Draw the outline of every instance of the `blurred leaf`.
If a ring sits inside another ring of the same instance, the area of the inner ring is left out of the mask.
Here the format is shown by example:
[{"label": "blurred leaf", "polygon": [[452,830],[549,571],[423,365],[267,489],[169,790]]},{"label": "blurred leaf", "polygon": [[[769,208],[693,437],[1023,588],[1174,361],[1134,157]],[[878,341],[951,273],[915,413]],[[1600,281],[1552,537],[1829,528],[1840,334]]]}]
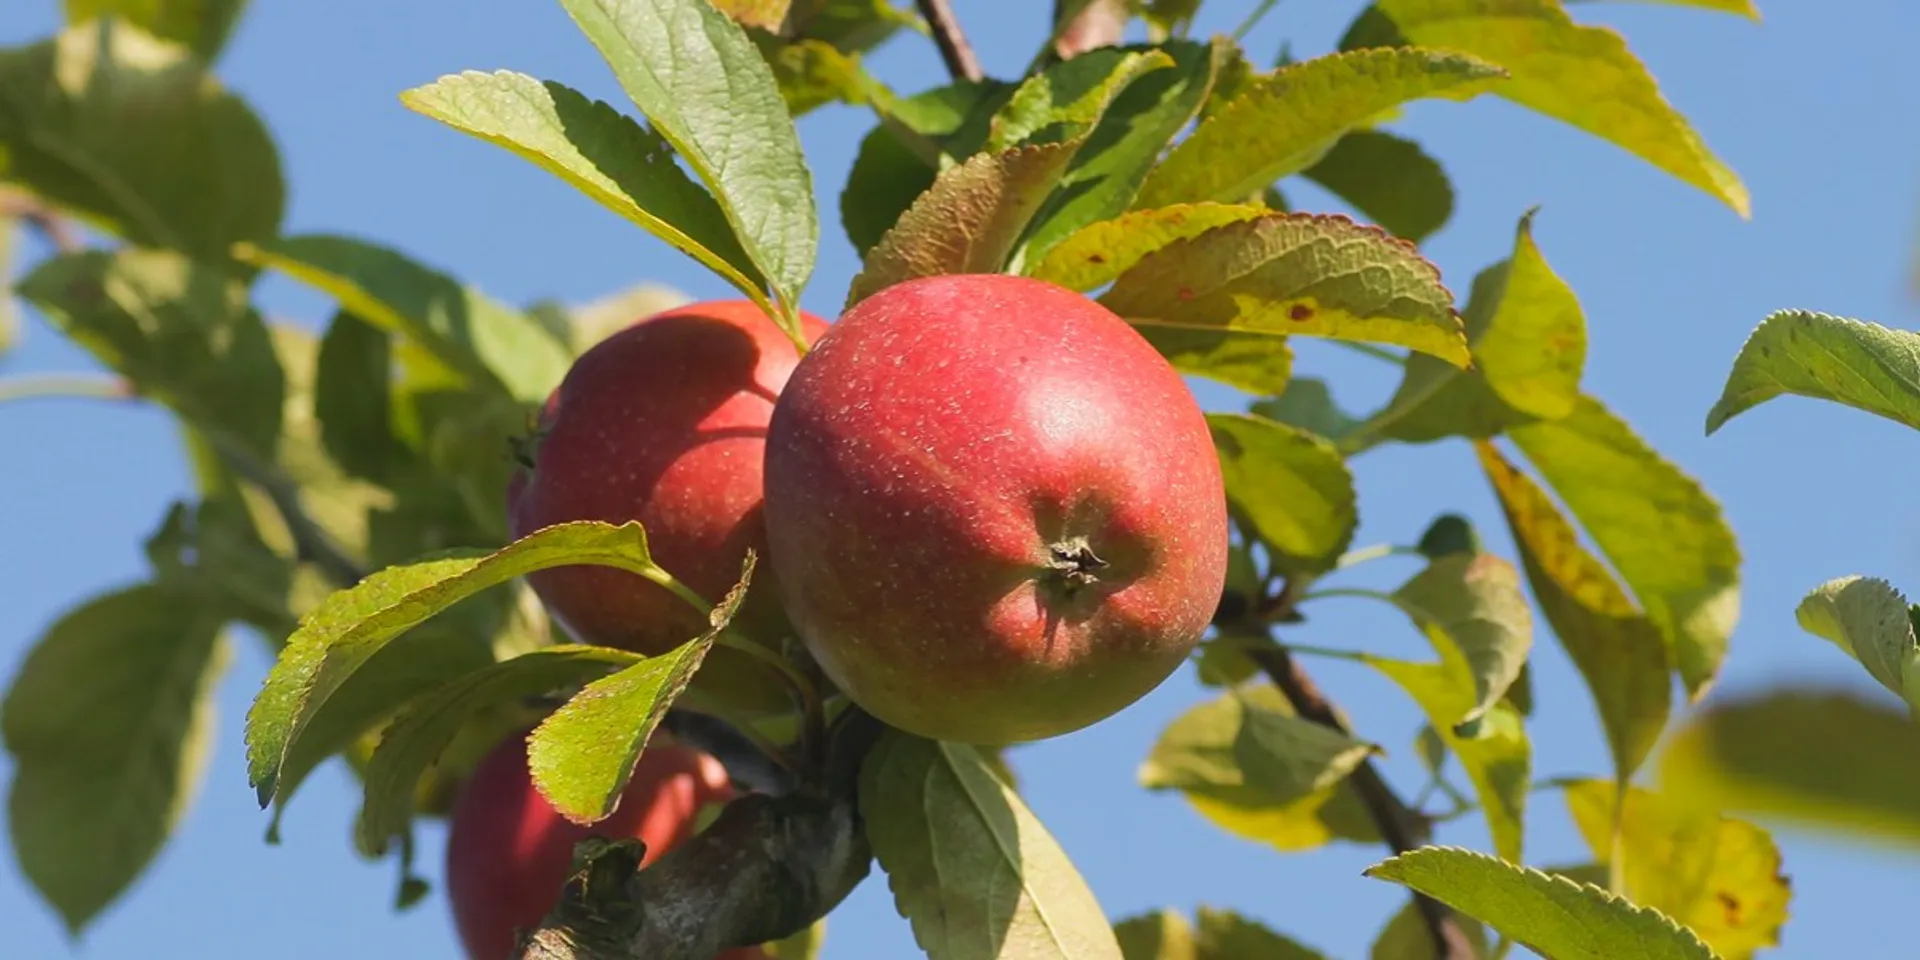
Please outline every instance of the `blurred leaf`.
[{"label": "blurred leaf", "polygon": [[1057,143],[978,154],[939,175],[931,188],[921,195],[867,255],[861,272],[853,279],[846,304],[848,308],[890,285],[921,277],[950,274],[1002,272],[1021,235],[1070,162],[1078,143]]},{"label": "blurred leaf", "polygon": [[566,308],[565,312],[572,332],[571,339],[575,352],[580,353],[614,333],[646,317],[694,302],[693,298],[681,290],[655,282],[644,282],[628,288],[611,292],[587,302]]},{"label": "blurred leaf", "polygon": [[390,248],[345,236],[306,235],[285,238],[237,251],[247,261],[278,270],[335,298],[342,309],[403,338],[402,360],[424,351],[426,361],[458,374],[476,387],[497,385],[522,402],[541,402],[561,380],[571,360],[567,347],[532,318]]},{"label": "blurred leaf", "polygon": [[1423,532],[1416,544],[1416,550],[1430,561],[1456,554],[1478,554],[1484,552],[1483,542],[1477,530],[1468,519],[1456,512],[1439,515]]},{"label": "blurred leaf", "polygon": [[3,357],[17,345],[21,332],[20,318],[13,287],[15,263],[19,250],[22,233],[19,220],[6,215],[4,208],[0,208],[0,357]]},{"label": "blurred leaf", "polygon": [[472,718],[484,709],[584,683],[641,660],[637,655],[609,648],[566,645],[536,650],[461,676],[420,697],[396,717],[383,733],[365,771],[363,808],[355,832],[360,849],[373,856],[384,852],[390,839],[407,828],[421,778]]},{"label": "blurred leaf", "polygon": [[[1376,748],[1328,730],[1315,749],[1323,762],[1316,766],[1311,755],[1287,767],[1268,757],[1258,732],[1247,728],[1304,723],[1279,691],[1269,684],[1259,684],[1203,703],[1186,711],[1164,730],[1137,776],[1144,787],[1177,788],[1202,816],[1228,832],[1288,851],[1317,848],[1335,837],[1369,843],[1378,838],[1371,820],[1345,777]],[[1242,753],[1257,767],[1250,777]]]},{"label": "blurred leaf", "polygon": [[264,542],[243,501],[231,490],[207,494],[198,504],[175,502],[161,526],[143,543],[156,580],[177,597],[190,599],[199,607],[257,627],[276,641],[295,626],[289,606],[294,564],[292,558],[277,554]]},{"label": "blurred leaf", "polygon": [[211,63],[217,58],[249,0],[64,0],[63,5],[67,22],[77,25],[94,18],[106,16],[118,17],[162,39],[185,46],[204,62]]},{"label": "blurred leaf", "polygon": [[388,481],[394,461],[400,456],[393,432],[392,394],[394,381],[391,334],[342,309],[334,315],[321,342],[317,359],[312,406],[326,452],[351,474],[376,481]]},{"label": "blurred leaf", "polygon": [[1271,930],[1259,923],[1232,912],[1201,906],[1197,911],[1196,960],[1253,960],[1326,960],[1325,955]]},{"label": "blurred leaf", "polygon": [[0,729],[15,765],[8,806],[13,845],[22,873],[60,914],[73,937],[128,889],[167,841],[198,793],[214,741],[213,687],[227,666],[230,650],[220,639],[222,616],[160,584],[143,584],[100,595],[65,613],[26,656],[0,710]]},{"label": "blurred leaf", "polygon": [[719,636],[727,629],[746,597],[756,560],[755,552],[748,550],[740,580],[709,614],[710,629],[664,654],[636,662],[605,678],[589,683],[538,726],[528,741],[529,767],[535,786],[562,816],[578,825],[598,822],[613,813],[653,732],[677,697],[684,691]]},{"label": "blurred leaf", "polygon": [[827,919],[823,917],[809,926],[779,941],[763,945],[761,949],[768,954],[769,960],[818,960],[826,932]]},{"label": "blurred leaf", "polygon": [[805,37],[821,40],[845,52],[862,52],[878,46],[890,38],[902,27],[912,29],[922,26],[920,19],[911,10],[895,6],[892,0],[800,0],[806,18],[802,32]]},{"label": "blurred leaf", "polygon": [[1796,610],[1796,617],[1802,628],[1834,643],[1861,663],[1875,680],[1906,701],[1910,708],[1920,715],[1920,637],[1916,637],[1916,621],[1920,621],[1920,610],[1888,582],[1875,578],[1849,576],[1827,582],[1806,596]]},{"label": "blurred leaf", "polygon": [[1633,944],[1634,957],[1646,960],[1715,960],[1715,955],[1698,937],[1663,914],[1612,895],[1600,887],[1578,883],[1469,850],[1435,846],[1403,853],[1366,869],[1366,876],[1405,885],[1482,921],[1510,939],[1554,960],[1616,960],[1623,944]]},{"label": "blurred leaf", "polygon": [[870,81],[857,59],[822,41],[802,39],[776,47],[767,57],[788,112],[796,118],[831,102],[862,104],[867,101]]},{"label": "blurred leaf", "polygon": [[1739,614],[1739,549],[1717,503],[1693,480],[1646,445],[1628,426],[1592,397],[1585,396],[1567,419],[1515,427],[1510,436],[1580,522],[1662,632],[1686,688],[1695,701],[1704,695],[1718,673]]},{"label": "blurred leaf", "polygon": [[1582,309],[1571,288],[1553,271],[1532,239],[1532,211],[1520,220],[1511,257],[1477,274],[1464,318],[1476,368],[1468,372],[1426,357],[1410,356],[1402,382],[1379,421],[1383,435],[1407,442],[1427,442],[1449,436],[1487,437],[1534,418],[1561,419],[1574,412],[1587,350],[1587,329]]},{"label": "blurred leaf", "polygon": [[1192,926],[1181,912],[1170,908],[1163,908],[1157,911],[1130,916],[1116,923],[1113,929],[1120,946],[1123,960],[1200,960]]},{"label": "blurred leaf", "polygon": [[708,0],[719,10],[739,23],[769,31],[779,31],[787,16],[793,0]]},{"label": "blurred leaf", "polygon": [[268,676],[248,716],[249,777],[263,805],[275,796],[281,769],[310,722],[343,683],[397,637],[441,611],[487,588],[553,566],[588,564],[621,568],[663,585],[679,585],[650,558],[644,532],[638,522],[619,525],[587,521],[550,526],[497,551],[463,550],[381,570],[350,589],[335,593],[305,618]]},{"label": "blurred leaf", "polygon": [[1256,402],[1251,409],[1252,413],[1308,431],[1338,443],[1360,426],[1362,421],[1341,410],[1334,400],[1326,382],[1322,379],[1293,377],[1287,382],[1284,392],[1273,398]]},{"label": "blurred leaf", "polygon": [[1463,100],[1486,90],[1504,71],[1456,51],[1398,48],[1333,54],[1302,62],[1253,79],[1208,117],[1155,168],[1142,187],[1134,206],[1143,209],[1193,201],[1239,202],[1284,177],[1316,165],[1341,135],[1410,100],[1442,94]]},{"label": "blurred leaf", "polygon": [[[1662,3],[1680,6],[1687,6],[1730,13],[1735,13],[1756,21],[1760,20],[1760,13],[1753,0],[1640,0],[1640,2]],[[1569,2],[1590,2],[1590,0],[1569,0]]]},{"label": "blurred leaf", "polygon": [[1257,206],[1208,202],[1134,211],[1084,226],[1051,248],[1040,263],[1027,271],[1030,276],[1085,293],[1108,284],[1138,264],[1145,257],[1181,241],[1191,239],[1218,227],[1265,216],[1267,211]]},{"label": "blurred leaf", "polygon": [[[1109,47],[1095,50],[1052,65],[1025,80],[992,119],[986,151],[997,152],[1035,140],[1042,143],[1062,142],[1086,136],[1114,101],[1131,84],[1154,71],[1170,69],[1176,64],[1168,54],[1156,49],[1130,50]],[[1039,137],[1056,127],[1067,128],[1055,136]]]},{"label": "blurred leaf", "polygon": [[1659,630],[1631,601],[1608,569],[1581,545],[1576,530],[1540,488],[1487,441],[1475,443],[1480,462],[1501,504],[1534,594],[1548,622],[1593,695],[1613,758],[1615,777],[1625,783],[1643,763],[1666,726],[1671,708],[1672,688],[1667,648]]},{"label": "blurred leaf", "polygon": [[1744,218],[1750,216],[1750,197],[1737,175],[1709,150],[1683,116],[1667,101],[1652,76],[1615,30],[1576,24],[1557,0],[1377,0],[1339,43],[1342,50],[1408,44],[1459,51],[1504,67],[1512,77],[1492,89],[1495,94],[1617,144],[1678,178],[1723,200]]},{"label": "blurred leaf", "polygon": [[1412,618],[1442,654],[1450,647],[1459,654],[1471,683],[1472,699],[1468,709],[1458,716],[1433,718],[1437,724],[1452,726],[1470,724],[1501,699],[1525,663],[1532,646],[1532,615],[1515,568],[1503,558],[1487,553],[1454,553],[1432,559],[1425,568],[1392,593],[1393,601]]},{"label": "blurred leaf", "polygon": [[766,302],[766,278],[735,233],[720,202],[679,168],[667,139],[603,103],[560,84],[506,71],[487,73],[469,70],[402,93],[402,102],[409,108],[473,136],[505,148],[548,171],[616,213],[691,256],[758,301]]},{"label": "blurred leaf", "polygon": [[1722,395],[1707,416],[1707,434],[1712,434],[1733,417],[1783,393],[1837,402],[1920,430],[1920,334],[1808,311],[1788,310],[1771,314],[1752,334],[1737,356]]},{"label": "blurred leaf", "polygon": [[1174,327],[1140,327],[1138,332],[1181,373],[1202,376],[1255,395],[1270,395],[1284,391],[1291,378],[1293,359],[1291,346],[1284,337],[1242,331],[1189,329]]},{"label": "blurred leaf", "polygon": [[1288,576],[1327,572],[1350,544],[1358,520],[1356,495],[1350,470],[1329,441],[1278,422],[1253,415],[1215,413],[1206,416],[1222,466],[1229,503],[1249,522],[1253,533],[1267,546],[1273,567]]},{"label": "blurred leaf", "polygon": [[1660,784],[1663,794],[1708,808],[1751,813],[1832,834],[1844,834],[1909,851],[1920,850],[1920,766],[1910,761],[1920,754],[1920,727],[1904,712],[1841,690],[1786,689],[1718,701],[1695,715],[1677,731],[1660,758]]},{"label": "blurred leaf", "polygon": [[9,108],[0,112],[0,178],[19,184],[97,225],[143,245],[172,248],[215,264],[223,261],[232,242],[269,238],[278,230],[285,200],[279,160],[271,135],[245,103],[227,91],[186,51],[118,21],[93,21],[33,45],[0,50],[0,98]]},{"label": "blurred leaf", "polygon": [[[1409,899],[1389,920],[1373,943],[1368,954],[1369,960],[1439,960],[1434,943],[1434,936],[1422,915],[1415,900]],[[1454,918],[1474,948],[1476,957],[1492,957],[1490,950],[1485,925],[1473,918],[1456,913]]]},{"label": "blurred leaf", "polygon": [[1138,772],[1139,784],[1151,790],[1217,787],[1249,789],[1281,805],[1337,786],[1379,748],[1273,705],[1284,699],[1271,685],[1264,685],[1238,690],[1192,707],[1165,728]]},{"label": "blurred leaf", "polygon": [[[1619,855],[1624,875],[1624,895],[1636,903],[1658,910],[1685,925],[1726,960],[1749,960],[1758,950],[1779,945],[1779,931],[1787,919],[1791,891],[1781,868],[1781,853],[1767,832],[1753,824],[1712,814],[1638,788],[1629,788],[1624,817],[1620,821]],[[1608,780],[1584,780],[1565,785],[1565,795],[1573,820],[1601,864],[1613,861],[1616,784]]]},{"label": "blurred leaf", "polygon": [[1359,129],[1345,133],[1321,159],[1302,174],[1353,205],[1358,211],[1395,235],[1417,243],[1424,240],[1448,221],[1454,207],[1454,193],[1443,168],[1416,143],[1379,130]]},{"label": "blurred leaf", "polygon": [[1498,855],[1520,863],[1524,834],[1525,805],[1531,778],[1530,746],[1521,717],[1513,707],[1503,702],[1492,705],[1469,730],[1454,721],[1473,706],[1473,689],[1464,663],[1450,645],[1436,644],[1441,654],[1441,663],[1418,663],[1368,656],[1361,658],[1401,686],[1420,706],[1442,741],[1459,759],[1477,794]]},{"label": "blurred leaf", "polygon": [[[1122,48],[1171,58],[1171,69],[1154,70],[1130,85],[1114,99],[1090,134],[1032,232],[1031,254],[1043,255],[1057,243],[1089,224],[1118,217],[1129,207],[1155,163],[1160,160],[1171,140],[1190,124],[1213,89],[1218,74],[1236,48],[1222,36],[1207,44],[1175,40],[1152,48],[1132,47]],[[1066,62],[1072,64],[1101,52],[1095,50]]]},{"label": "blurred leaf", "polygon": [[1146,0],[1140,15],[1147,21],[1151,28],[1170,33],[1183,31],[1190,27],[1200,5],[1200,0]]},{"label": "blurred leaf", "polygon": [[1138,326],[1242,331],[1276,336],[1299,335],[1399,344],[1464,366],[1469,359],[1465,335],[1437,269],[1404,242],[1341,217],[1275,213],[1222,226],[1152,252],[1122,274],[1098,301]]},{"label": "blurred leaf", "polygon": [[819,233],[811,175],[791,119],[768,64],[744,31],[704,0],[560,0],[583,33],[593,42],[628,95],[692,170],[712,190],[746,253],[772,284],[782,305],[794,308],[814,268]]},{"label": "blurred leaf", "polygon": [[45,261],[19,283],[19,293],[39,308],[58,329],[131,382],[139,393],[165,405],[198,426],[218,432],[257,456],[269,456],[281,427],[281,403],[285,379],[264,324],[248,304],[244,286],[221,271],[169,251],[130,249],[116,253],[93,251],[64,255]]},{"label": "blurred leaf", "polygon": [[1120,960],[1122,955],[1102,909],[1063,850],[1013,790],[996,777],[971,746],[926,740],[888,729],[865,760],[859,794],[861,812],[873,850],[886,874],[899,912],[911,922],[917,944],[934,960],[1015,955],[1036,960]]}]

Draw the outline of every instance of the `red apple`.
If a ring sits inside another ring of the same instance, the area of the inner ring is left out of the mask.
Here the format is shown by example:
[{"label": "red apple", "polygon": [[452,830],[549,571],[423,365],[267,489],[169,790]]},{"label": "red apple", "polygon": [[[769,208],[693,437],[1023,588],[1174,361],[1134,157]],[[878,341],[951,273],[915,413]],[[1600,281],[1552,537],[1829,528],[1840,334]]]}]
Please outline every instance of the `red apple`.
[{"label": "red apple", "polygon": [[884,289],[847,312],[797,367],[773,416],[767,442],[766,511],[771,564],[792,623],[828,675],[858,704],[893,726],[932,738],[988,745],[1043,739],[1091,725],[1132,703],[1167,678],[1198,641],[1222,594],[1229,548],[1224,484],[1206,420],[1178,373],[1129,324],[1084,296],[1051,284],[1002,274],[922,278]]},{"label": "red apple", "polygon": [[[569,870],[575,844],[590,835],[612,838],[638,838],[647,845],[642,864],[649,864],[693,834],[698,813],[707,803],[724,803],[734,795],[725,770],[715,758],[698,751],[664,742],[661,734],[642,754],[614,815],[589,827],[574,825],[554,810],[531,782],[525,736],[510,737],[481,760],[462,789],[452,811],[447,846],[446,885],[457,928],[469,960],[506,960],[511,954],[520,931],[537,925],[558,899]],[[764,951],[754,946],[725,952],[717,960],[767,960]]]},{"label": "red apple", "polygon": [[[544,408],[528,453],[532,469],[518,473],[508,486],[509,525],[514,538],[557,523],[580,520],[642,523],[656,562],[699,594],[716,603],[735,584],[747,549],[766,554],[762,506],[763,449],[774,402],[799,359],[793,344],[757,306],[748,300],[697,303],[652,315],[598,342],[578,358]],[[527,578],[558,622],[583,641],[657,656],[705,629],[705,618],[669,591],[636,575],[607,566],[570,566],[537,571]],[[785,622],[773,598],[772,571],[763,563],[737,625],[747,634],[771,638],[785,632]],[[765,669],[728,650],[716,650],[703,684],[733,673],[744,682]],[[827,329],[823,320],[803,313],[803,330],[811,341]],[[772,689],[776,709],[784,694]]]}]

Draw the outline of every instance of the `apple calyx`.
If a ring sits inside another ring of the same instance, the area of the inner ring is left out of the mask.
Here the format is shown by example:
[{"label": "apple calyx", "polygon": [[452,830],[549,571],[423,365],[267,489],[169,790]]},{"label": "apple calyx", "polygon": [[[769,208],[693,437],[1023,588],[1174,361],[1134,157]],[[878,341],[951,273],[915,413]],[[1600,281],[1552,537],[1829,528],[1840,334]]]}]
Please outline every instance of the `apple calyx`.
[{"label": "apple calyx", "polygon": [[1092,586],[1099,582],[1098,572],[1110,566],[1108,562],[1095,553],[1085,536],[1075,536],[1053,543],[1049,548],[1050,559],[1046,565],[1050,579],[1058,581],[1065,595],[1072,596],[1083,588]]}]

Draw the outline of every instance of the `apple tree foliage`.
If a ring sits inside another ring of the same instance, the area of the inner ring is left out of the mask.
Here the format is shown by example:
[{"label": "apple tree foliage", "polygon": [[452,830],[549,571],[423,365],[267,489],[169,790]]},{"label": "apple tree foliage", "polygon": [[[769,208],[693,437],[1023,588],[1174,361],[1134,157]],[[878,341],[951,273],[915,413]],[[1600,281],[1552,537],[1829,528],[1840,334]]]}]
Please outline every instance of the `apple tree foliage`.
[{"label": "apple tree foliage", "polygon": [[[559,0],[632,102],[613,105],[513,69],[459,72],[399,93],[413,112],[520,156],[717,273],[794,337],[828,208],[863,261],[845,303],[912,277],[969,272],[1022,273],[1087,294],[1131,323],[1181,372],[1237,389],[1244,409],[1209,414],[1236,528],[1233,574],[1192,669],[1214,691],[1141,749],[1140,786],[1178,794],[1219,830],[1287,852],[1343,841],[1389,848],[1367,876],[1407,888],[1405,908],[1382,920],[1374,958],[1498,956],[1518,944],[1547,957],[1743,958],[1776,944],[1790,904],[1777,847],[1747,810],[1920,840],[1912,719],[1818,690],[1708,706],[1676,731],[1672,713],[1709,695],[1739,613],[1741,552],[1713,497],[1582,386],[1588,331],[1579,301],[1517,210],[1511,245],[1465,282],[1445,279],[1420,248],[1456,203],[1442,161],[1391,127],[1408,102],[1499,97],[1594,135],[1747,214],[1747,189],[1671,104],[1623,40],[1559,0],[1381,0],[1359,11],[1335,51],[1267,64],[1230,37],[1192,34],[1197,0],[1067,0],[1026,74],[896,91],[863,67],[863,53],[945,28],[887,0]],[[16,764],[8,812],[20,868],[76,934],[139,876],[200,789],[210,750],[240,748],[271,827],[315,767],[339,757],[366,785],[354,838],[363,855],[397,859],[402,909],[428,893],[411,868],[414,820],[445,815],[451,790],[489,742],[536,720],[531,769],[544,796],[582,823],[602,818],[669,709],[716,710],[696,682],[739,597],[698,597],[653,562],[638,524],[567,523],[509,542],[500,502],[513,438],[586,345],[672,297],[646,287],[594,304],[508,303],[372,237],[286,234],[282,164],[268,129],[216,69],[244,1],[67,0],[59,34],[0,52],[0,237],[36,226],[58,249],[11,280],[12,292],[116,375],[107,385],[0,379],[4,396],[78,391],[161,406],[175,417],[198,487],[153,528],[147,577],[75,604],[39,641],[8,690],[0,730]],[[934,959],[1319,957],[1314,948],[1225,910],[1109,917],[1023,798],[1000,752],[885,732],[858,776],[863,835],[922,948]],[[1920,336],[1811,312],[1770,317],[1741,352],[1709,428],[1784,392],[1838,401],[1920,428]],[[1448,514],[1399,544],[1357,548],[1354,461],[1383,444],[1470,444],[1518,555],[1487,553],[1464,518]],[[580,563],[625,568],[711,613],[712,628],[659,658],[567,642],[523,582],[528,571]],[[1920,708],[1920,611],[1887,582],[1852,576],[1810,593],[1799,620]],[[1537,783],[1528,727],[1536,630],[1582,675],[1612,761],[1589,777]],[[1426,715],[1411,740],[1431,774],[1420,795],[1388,783],[1371,760],[1389,732],[1348,725],[1301,669],[1316,656],[1356,661],[1380,671]],[[1397,609],[1433,651],[1425,660],[1290,644],[1289,626],[1354,595]],[[837,701],[795,646],[760,661],[802,693],[792,715],[729,720],[785,764],[805,766]],[[1349,413],[1328,381],[1294,369],[1294,337],[1339,340],[1404,368],[1397,391],[1379,409]],[[792,118],[835,101],[874,115],[845,185],[816,185]],[[239,642],[266,642],[277,655],[240,732],[215,721],[208,694]],[[1593,852],[1587,863],[1533,864],[1525,849],[1529,804],[1557,789]],[[324,324],[265,317],[250,294],[268,272],[311,286],[335,304]],[[1423,556],[1423,569],[1391,592],[1340,585],[1344,572],[1390,554]],[[1144,41],[1077,49],[1058,41],[1090,15],[1144,22]],[[1429,846],[1433,821],[1482,817],[1489,851]],[[1286,192],[1303,179],[1342,197],[1360,217],[1292,210]],[[1671,0],[1757,18],[1747,0]],[[819,950],[818,928],[781,944],[782,958]]]}]

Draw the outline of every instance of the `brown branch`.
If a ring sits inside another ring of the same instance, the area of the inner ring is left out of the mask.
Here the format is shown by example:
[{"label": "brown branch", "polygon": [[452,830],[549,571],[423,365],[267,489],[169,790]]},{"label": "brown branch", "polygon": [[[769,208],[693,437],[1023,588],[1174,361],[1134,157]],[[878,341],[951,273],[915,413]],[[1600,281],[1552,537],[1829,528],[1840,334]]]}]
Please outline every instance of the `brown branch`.
[{"label": "brown branch", "polygon": [[[1383,841],[1397,855],[1429,843],[1433,824],[1427,817],[1409,807],[1394,791],[1371,761],[1363,761],[1348,777]],[[1301,717],[1351,736],[1351,729],[1340,712],[1288,651],[1278,646],[1257,646],[1246,649],[1246,655],[1268,675]],[[1451,909],[1438,901],[1416,893],[1415,903],[1434,943],[1436,960],[1475,960],[1477,952]],[[1292,608],[1300,592],[1289,579],[1277,596],[1265,603],[1266,623],[1299,618]]]},{"label": "brown branch", "polygon": [[523,939],[517,960],[709,960],[722,951],[782,939],[806,928],[833,909],[870,872],[872,857],[858,813],[857,790],[860,765],[882,729],[878,721],[856,708],[843,713],[832,730],[825,761],[814,777],[783,797],[749,794],[728,804],[713,824],[645,869],[637,869],[643,848],[638,842],[585,841],[578,852],[582,861],[551,913]]},{"label": "brown branch", "polygon": [[984,78],[984,73],[951,8],[949,0],[916,0],[916,5],[927,24],[949,72],[955,80],[978,81]]},{"label": "brown branch", "polygon": [[[1060,29],[1053,43],[1053,52],[1062,61],[1094,49],[1119,45],[1131,15],[1125,0],[1090,0],[1070,22]],[[1055,22],[1058,22],[1067,0],[1055,0]]]}]

